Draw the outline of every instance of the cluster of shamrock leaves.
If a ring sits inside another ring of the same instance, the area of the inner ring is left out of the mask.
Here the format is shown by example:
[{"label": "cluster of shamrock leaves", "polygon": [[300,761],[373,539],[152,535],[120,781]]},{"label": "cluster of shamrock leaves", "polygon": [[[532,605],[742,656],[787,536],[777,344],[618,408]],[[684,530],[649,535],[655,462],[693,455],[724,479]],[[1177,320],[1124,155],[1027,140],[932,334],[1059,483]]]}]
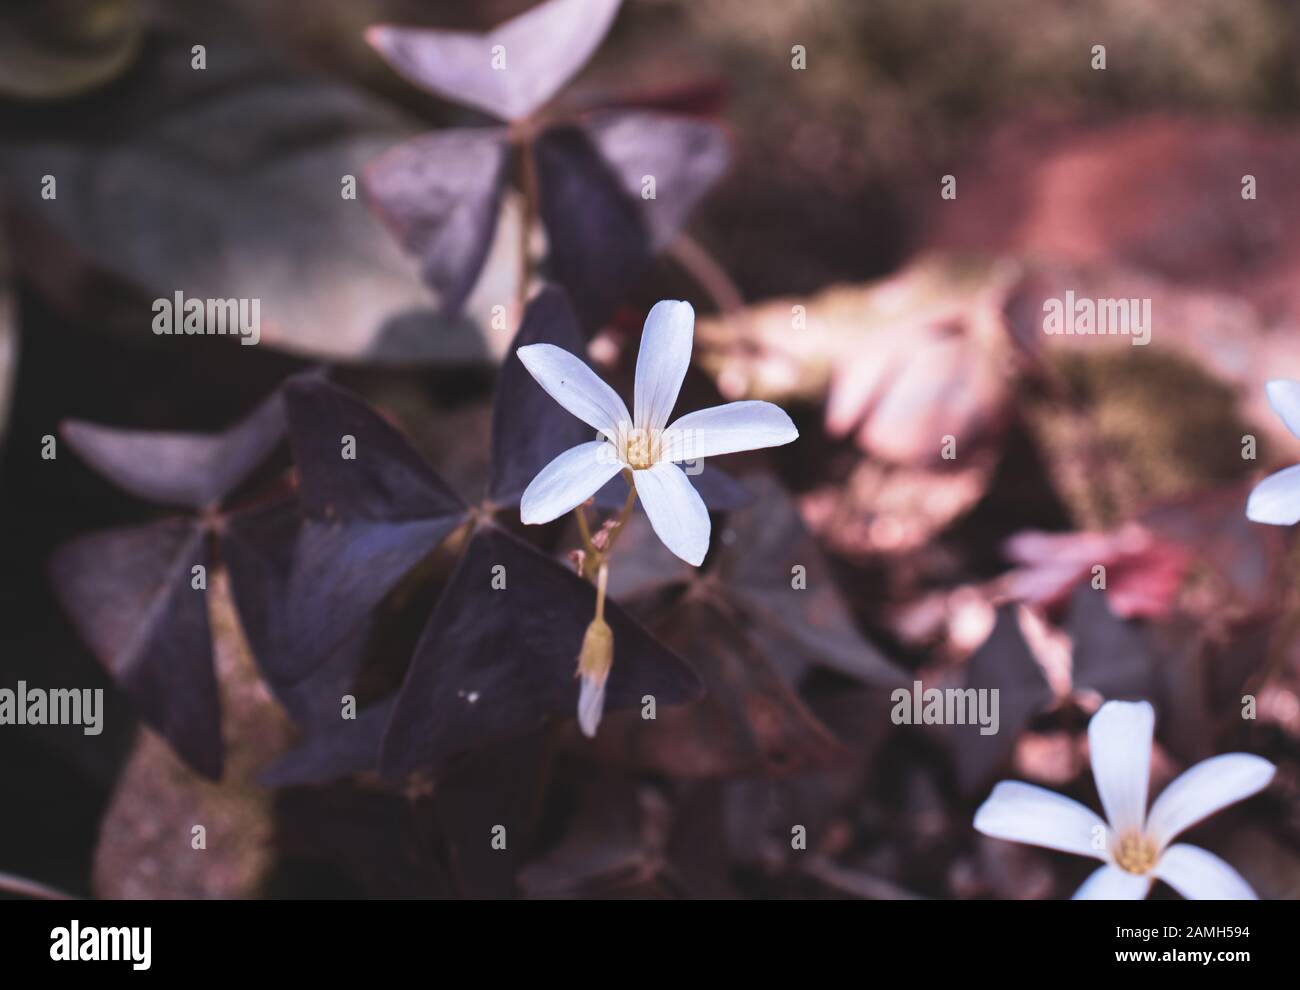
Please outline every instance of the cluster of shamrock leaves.
[{"label": "cluster of shamrock leaves", "polygon": [[[457,530],[462,538],[460,559],[418,643],[384,738],[383,767],[405,772],[436,764],[445,755],[508,737],[575,709],[574,649],[592,612],[595,592],[588,583],[511,531],[504,518],[516,514],[525,482],[585,431],[545,395],[513,356],[501,371],[494,408],[491,479],[480,501],[468,503],[429,466],[401,433],[358,397],[314,373],[296,376],[243,420],[217,436],[131,431],[71,421],[61,431],[66,442],[111,482],[153,503],[191,510],[144,526],[91,534],[60,548],[52,563],[55,585],[78,629],[142,714],[195,769],[215,778],[221,771],[220,717],[206,602],[206,570],[218,559],[229,573],[231,593],[251,649],[269,686],[292,714],[308,728],[339,720],[340,701],[358,672],[376,606]],[[700,686],[688,668],[611,601],[607,615],[620,644],[620,659],[608,687],[607,704],[613,709],[639,704],[645,694],[666,705],[695,698]],[[544,342],[579,350],[578,328],[561,292],[548,289],[531,304],[515,345]],[[280,478],[245,502],[233,497],[287,436],[298,476],[296,499]],[[719,506],[735,503],[737,483],[711,470],[703,475],[705,496]]]},{"label": "cluster of shamrock leaves", "polygon": [[[147,722],[196,770],[215,778],[222,770],[220,715],[203,571],[219,561],[252,653],[270,689],[303,729],[308,741],[268,778],[282,784],[376,769],[394,781],[441,766],[449,757],[517,738],[576,712],[575,658],[597,594],[567,561],[544,552],[519,522],[520,495],[543,467],[587,437],[587,428],[551,399],[516,356],[519,348],[544,343],[580,355],[582,337],[562,289],[547,288],[530,303],[495,387],[489,477],[484,491],[469,500],[440,477],[403,434],[365,401],[314,371],[294,376],[248,416],[218,436],[125,430],[72,421],[63,426],[64,441],[116,486],[153,503],[189,510],[142,526],[88,534],[60,548],[51,564],[56,590],[81,634]],[[825,571],[788,498],[761,476],[743,485],[709,464],[689,479],[712,512],[753,518],[744,541],[723,532],[704,568],[689,567],[647,535],[635,516],[604,614],[619,648],[603,700],[608,711],[694,702],[708,688],[725,701],[739,675],[760,719],[707,709],[690,716],[696,729],[656,735],[724,737],[715,749],[741,766],[784,768],[833,753],[835,745],[784,684],[797,682],[810,657],[868,683],[893,683],[898,672],[862,640],[830,585],[802,597],[788,588],[792,562]],[[366,697],[357,687],[387,599],[438,553],[456,559],[407,662],[401,687]],[[617,602],[624,597],[673,599],[674,623],[653,635]],[[626,502],[627,483],[617,475],[592,497],[597,509]],[[636,743],[642,760],[654,764],[668,757],[664,741]],[[278,472],[276,454],[288,442],[294,470]],[[341,717],[348,696],[362,698],[358,717]],[[767,661],[754,636],[774,650]]]},{"label": "cluster of shamrock leaves", "polygon": [[552,106],[553,98],[588,60],[614,21],[622,0],[550,0],[484,34],[376,25],[366,32],[367,41],[406,79],[429,92],[490,115],[506,125],[448,129],[425,134],[396,147],[371,164],[362,180],[368,197],[407,250],[419,257],[423,274],[447,311],[461,306],[479,278],[497,227],[504,193],[512,178],[524,201],[521,285],[529,279],[529,235],[535,218],[546,230],[548,278],[569,290],[585,325],[607,313],[644,272],[653,255],[672,243],[693,207],[727,167],[730,154],[725,133],[716,123],[644,109]]},{"label": "cluster of shamrock leaves", "polygon": [[[292,380],[241,422],[218,436],[128,431],[78,422],[65,423],[64,438],[86,461],[123,489],[154,503],[190,510],[152,525],[86,536],[60,549],[52,563],[56,588],[81,633],[150,723],[200,772],[216,778],[222,766],[219,704],[205,596],[209,567],[224,566],[248,642],[272,691],[301,723],[314,728],[337,720],[340,695],[351,689],[372,636],[376,607],[449,537],[457,537],[460,560],[419,641],[402,695],[362,713],[361,725],[386,724],[383,767],[406,772],[574,708],[572,673],[550,676],[573,662],[571,625],[590,612],[591,586],[500,524],[537,471],[584,436],[527,378],[512,351],[500,378],[492,438],[492,477],[482,502],[467,504],[378,413],[315,373]],[[535,219],[546,229],[546,276],[568,289],[585,325],[593,325],[677,234],[690,210],[728,164],[727,141],[716,124],[646,110],[552,107],[553,98],[599,46],[618,12],[621,0],[548,0],[486,34],[375,26],[365,36],[395,69],[426,90],[495,116],[508,126],[445,130],[420,136],[373,160],[362,178],[367,197],[410,252],[447,313],[457,311],[481,275],[511,173],[525,200],[520,295],[532,280],[529,234]],[[694,676],[611,602],[609,620],[619,641],[620,664],[607,689],[612,711],[650,696],[667,705],[698,692]],[[565,299],[546,291],[531,305],[514,344],[546,343],[581,352],[583,340]],[[296,497],[283,477],[250,500],[239,497],[287,437],[295,461]],[[738,501],[740,489],[719,472],[708,471],[696,480],[712,508]],[[595,499],[598,505],[622,498],[617,478]]]}]

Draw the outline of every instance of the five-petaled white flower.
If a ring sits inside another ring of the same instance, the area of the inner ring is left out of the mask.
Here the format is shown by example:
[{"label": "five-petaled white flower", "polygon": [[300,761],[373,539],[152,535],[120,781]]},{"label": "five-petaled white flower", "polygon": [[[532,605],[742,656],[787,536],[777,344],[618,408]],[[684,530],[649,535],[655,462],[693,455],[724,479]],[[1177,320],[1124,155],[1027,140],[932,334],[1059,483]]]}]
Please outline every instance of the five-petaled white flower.
[{"label": "five-petaled white flower", "polygon": [[[1250,493],[1246,510],[1248,518],[1254,522],[1278,525],[1291,525],[1300,521],[1300,464],[1272,474],[1260,482]],[[1275,411],[1293,435],[1300,439],[1300,382],[1282,379],[1268,382],[1266,388],[1269,401]]]},{"label": "five-petaled white flower", "polygon": [[669,550],[695,567],[701,564],[709,547],[710,521],[704,502],[678,464],[684,461],[785,444],[799,435],[787,413],[765,401],[737,401],[688,414],[667,425],[690,362],[695,315],[690,303],[664,300],[654,306],[646,319],[636,366],[633,416],[615,391],[603,381],[579,357],[551,344],[528,344],[517,351],[525,367],[553,399],[600,434],[601,439],[581,444],[559,455],[534,478],[521,497],[521,519],[526,524],[542,524],[555,519],[582,504],[620,471],[631,470],[637,494],[656,533]]},{"label": "five-petaled white flower", "polygon": [[1191,767],[1166,787],[1147,814],[1147,797],[1154,717],[1148,702],[1106,702],[1089,722],[1088,735],[1093,774],[1109,823],[1078,802],[1042,788],[1014,781],[1001,781],[976,813],[974,827],[985,835],[1097,858],[1104,862],[1075,893],[1075,899],[1144,899],[1154,879],[1162,880],[1185,897],[1195,899],[1256,899],[1254,891],[1228,863],[1203,849],[1185,844],[1169,845],[1175,836],[1217,811],[1264,789],[1274,776],[1275,765],[1260,757],[1242,752],[1216,756]]}]

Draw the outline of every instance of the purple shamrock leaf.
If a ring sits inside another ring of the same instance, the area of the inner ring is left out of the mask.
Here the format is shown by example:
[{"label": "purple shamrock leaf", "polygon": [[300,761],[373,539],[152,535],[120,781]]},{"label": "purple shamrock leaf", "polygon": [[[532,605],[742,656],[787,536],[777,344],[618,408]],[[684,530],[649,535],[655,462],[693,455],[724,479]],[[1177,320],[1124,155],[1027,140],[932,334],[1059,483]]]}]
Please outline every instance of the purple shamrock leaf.
[{"label": "purple shamrock leaf", "polygon": [[546,129],[534,144],[540,195],[540,215],[549,237],[547,263],[552,277],[571,292],[586,325],[593,325],[602,315],[608,313],[647,267],[651,259],[650,240],[642,215],[611,166],[601,156],[585,130],[575,125],[560,125]]},{"label": "purple shamrock leaf", "polygon": [[253,469],[262,463],[285,435],[282,400],[277,392],[231,428],[214,435],[125,429],[72,420],[62,424],[62,437],[91,466],[126,492],[156,504],[181,506],[197,510],[209,507],[230,493]]},{"label": "purple shamrock leaf", "polygon": [[406,250],[420,259],[425,281],[438,292],[444,311],[458,311],[472,290],[485,261],[496,226],[508,155],[503,131],[495,129],[459,129],[425,134],[390,150],[368,165],[363,177],[366,194]]},{"label": "purple shamrock leaf", "polygon": [[439,294],[444,312],[456,312],[473,292],[496,234],[504,187],[510,178],[506,160],[513,150],[526,225],[538,217],[547,234],[549,275],[570,291],[586,327],[608,316],[614,302],[642,276],[655,253],[669,246],[708,187],[724,173],[730,156],[725,131],[709,122],[643,110],[606,109],[575,117],[576,111],[538,113],[578,70],[602,39],[619,7],[617,0],[548,0],[487,34],[375,25],[366,32],[367,40],[392,66],[417,86],[511,122],[511,129],[453,130],[414,139],[382,156],[365,174],[367,196],[409,253],[419,256],[426,282]]},{"label": "purple shamrock leaf", "polygon": [[[465,554],[438,603],[414,655],[383,745],[381,767],[386,771],[411,771],[439,763],[448,756],[526,733],[552,718],[571,717],[577,706],[579,684],[574,675],[576,651],[594,611],[596,592],[590,583],[489,522],[476,531]],[[612,710],[642,705],[644,695],[653,695],[658,704],[671,705],[693,700],[700,694],[700,684],[690,669],[611,600],[606,603],[606,616],[617,645],[617,656],[606,691],[606,708]]]},{"label": "purple shamrock leaf", "polygon": [[[617,176],[624,191],[640,208],[653,252],[668,248],[703,195],[726,171],[730,161],[730,147],[721,127],[695,118],[640,111],[602,111],[591,114],[585,126],[598,151]],[[646,178],[654,178],[654,197],[647,195]]]},{"label": "purple shamrock leaf", "polygon": [[1009,760],[1021,734],[1037,716],[1053,703],[1053,693],[1020,628],[1016,604],[1005,604],[998,609],[993,631],[967,662],[965,688],[980,691],[997,691],[998,724],[996,733],[985,734],[973,716],[964,724],[946,726],[958,779],[964,791],[972,793],[988,783],[989,779]]},{"label": "purple shamrock leaf", "polygon": [[138,527],[113,529],[77,538],[57,549],[49,566],[55,592],[78,632],[147,722],[169,741],[183,759],[201,773],[214,779],[220,776],[222,764],[219,706],[205,593],[192,587],[192,568],[210,564],[207,534],[195,519],[174,518]]},{"label": "purple shamrock leaf", "polygon": [[296,680],[309,675],[355,633],[377,605],[415,565],[430,554],[466,517],[468,506],[434,472],[401,433],[355,395],[324,381],[308,379],[291,381],[285,388],[290,441],[300,478],[300,496],[305,520],[298,539],[289,586],[287,634],[298,655],[287,675]]},{"label": "purple shamrock leaf", "polygon": [[622,0],[547,0],[484,34],[378,25],[366,30],[366,40],[405,78],[427,91],[480,110],[505,121],[524,120],[545,104],[578,72],[606,36]]},{"label": "purple shamrock leaf", "polygon": [[[212,538],[238,520],[238,512],[219,512],[223,502],[265,462],[285,435],[284,408],[277,393],[232,427],[216,435],[130,430],[73,421],[63,423],[62,434],[86,461],[124,490],[159,504],[184,506],[199,514],[81,536],[56,550],[49,567],[55,592],[78,631],[142,715],[194,769],[214,779],[221,774],[222,759],[219,706],[207,609],[207,571],[214,560]],[[266,625],[257,596],[236,591],[236,602],[251,609],[241,616],[258,650],[258,663],[267,663],[271,645],[265,637],[252,635]],[[275,552],[268,540],[262,552]]]}]

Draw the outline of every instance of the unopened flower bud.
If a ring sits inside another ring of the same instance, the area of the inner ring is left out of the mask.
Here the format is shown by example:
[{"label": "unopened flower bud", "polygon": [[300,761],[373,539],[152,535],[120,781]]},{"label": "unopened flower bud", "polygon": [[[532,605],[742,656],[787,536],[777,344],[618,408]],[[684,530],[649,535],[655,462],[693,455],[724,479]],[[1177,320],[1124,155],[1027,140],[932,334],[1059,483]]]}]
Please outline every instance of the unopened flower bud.
[{"label": "unopened flower bud", "polygon": [[578,705],[578,719],[582,732],[589,737],[594,737],[603,713],[606,681],[613,662],[614,647],[612,630],[602,617],[592,619],[585,633],[578,662],[577,676],[581,678],[580,695]]}]

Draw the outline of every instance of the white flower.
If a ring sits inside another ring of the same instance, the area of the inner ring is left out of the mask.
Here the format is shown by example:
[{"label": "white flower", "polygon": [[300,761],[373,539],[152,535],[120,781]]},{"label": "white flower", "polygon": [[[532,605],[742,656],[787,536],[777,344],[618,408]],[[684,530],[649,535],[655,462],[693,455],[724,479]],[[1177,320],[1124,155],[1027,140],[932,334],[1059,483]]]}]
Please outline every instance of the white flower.
[{"label": "white flower", "polygon": [[[1249,496],[1246,513],[1248,518],[1254,522],[1278,525],[1291,525],[1300,521],[1300,465],[1281,470],[1266,478],[1255,487]],[[1300,382],[1289,380],[1279,379],[1268,382],[1266,388],[1270,404],[1292,434],[1300,438]]]},{"label": "white flower", "polygon": [[1257,899],[1253,890],[1228,863],[1201,848],[1184,844],[1169,845],[1173,838],[1200,820],[1267,787],[1276,767],[1257,755],[1238,753],[1216,756],[1191,767],[1168,786],[1146,813],[1154,715],[1148,702],[1106,702],[1090,721],[1088,734],[1093,774],[1109,823],[1078,802],[1042,788],[1014,781],[1000,782],[975,815],[974,827],[985,835],[1097,858],[1105,864],[1095,871],[1075,894],[1075,899],[1144,899],[1154,879],[1160,879],[1188,899]]},{"label": "white flower", "polygon": [[638,496],[657,535],[670,551],[694,566],[700,566],[709,547],[710,521],[705,504],[677,462],[785,444],[799,436],[787,413],[767,401],[739,401],[690,413],[667,425],[690,362],[695,314],[690,303],[664,300],[654,306],[646,319],[636,366],[633,416],[613,389],[599,378],[581,358],[551,344],[529,344],[517,352],[525,367],[552,398],[599,433],[603,439],[581,444],[559,455],[534,478],[521,498],[521,519],[526,525],[550,522],[583,503],[622,470],[631,470]]}]

